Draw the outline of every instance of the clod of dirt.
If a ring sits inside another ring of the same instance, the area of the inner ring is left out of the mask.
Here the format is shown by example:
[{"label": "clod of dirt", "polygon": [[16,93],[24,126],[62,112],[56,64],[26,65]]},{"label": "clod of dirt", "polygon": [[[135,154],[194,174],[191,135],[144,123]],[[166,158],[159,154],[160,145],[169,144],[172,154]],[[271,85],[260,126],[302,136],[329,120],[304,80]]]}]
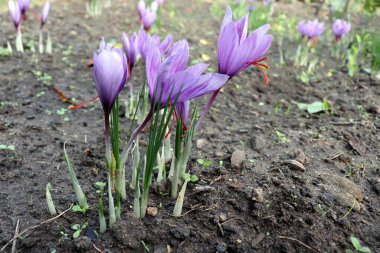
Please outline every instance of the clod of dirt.
[{"label": "clod of dirt", "polygon": [[243,162],[246,159],[245,152],[244,150],[236,150],[232,153],[231,160],[231,164],[232,168],[237,169],[238,169],[242,168]]},{"label": "clod of dirt", "polygon": [[356,211],[360,211],[362,206],[358,203],[363,200],[364,196],[363,190],[352,181],[344,177],[337,176],[332,174],[324,173],[319,175],[323,182],[321,185],[325,188],[325,190],[335,196],[337,203],[343,207],[349,207]]},{"label": "clod of dirt", "polygon": [[207,146],[207,140],[205,139],[199,139],[196,141],[196,145],[198,149],[202,149],[206,144]]},{"label": "clod of dirt", "polygon": [[76,249],[81,252],[87,251],[91,249],[92,247],[92,243],[91,239],[85,236],[82,236],[76,239],[75,238],[74,244]]},{"label": "clod of dirt", "polygon": [[261,188],[257,188],[253,190],[252,195],[252,200],[257,201],[255,202],[262,203],[264,200],[263,193],[263,189]]},{"label": "clod of dirt", "polygon": [[116,241],[121,243],[122,245],[131,249],[137,250],[140,246],[140,242],[146,238],[146,230],[143,222],[132,215],[129,215],[128,219],[121,220],[116,224],[114,226],[111,230],[112,235]]},{"label": "clod of dirt", "polygon": [[263,136],[258,135],[254,137],[254,145],[253,143],[254,148],[258,151],[260,151],[265,148],[267,144],[265,138],[261,137]]},{"label": "clod of dirt", "polygon": [[222,242],[218,242],[216,246],[216,250],[218,253],[222,253],[226,252],[227,248],[227,245],[226,244]]},{"label": "clod of dirt", "polygon": [[357,153],[362,156],[364,156],[366,151],[366,148],[359,138],[348,133],[344,133],[344,136],[347,141],[349,146]]},{"label": "clod of dirt", "polygon": [[294,156],[293,159],[299,162],[304,165],[305,165],[309,162],[309,158],[307,157],[303,151],[299,150],[295,150],[294,152]]},{"label": "clod of dirt", "polygon": [[253,248],[258,248],[257,246],[261,241],[265,239],[265,234],[261,233],[252,241],[252,242],[251,244]]},{"label": "clod of dirt", "polygon": [[171,228],[170,232],[175,238],[179,240],[183,240],[189,237],[190,235],[190,229],[186,226],[183,224],[177,224],[175,227]]},{"label": "clod of dirt", "polygon": [[156,217],[158,213],[158,209],[155,207],[148,207],[147,209],[147,213],[149,216]]}]

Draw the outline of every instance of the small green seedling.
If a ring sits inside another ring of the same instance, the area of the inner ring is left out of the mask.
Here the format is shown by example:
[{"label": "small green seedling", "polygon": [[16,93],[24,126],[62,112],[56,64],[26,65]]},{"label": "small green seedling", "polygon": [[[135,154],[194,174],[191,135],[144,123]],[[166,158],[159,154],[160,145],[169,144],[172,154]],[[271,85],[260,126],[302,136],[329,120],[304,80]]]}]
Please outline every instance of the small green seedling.
[{"label": "small green seedling", "polygon": [[205,161],[202,159],[197,159],[198,164],[202,165],[202,169],[206,169],[208,167],[212,165],[212,161],[211,160]]},{"label": "small green seedling", "polygon": [[78,205],[74,205],[71,210],[74,212],[79,212],[85,214],[85,213],[87,210],[88,209],[83,209],[79,206],[81,205],[76,204]]},{"label": "small green seedling", "polygon": [[329,106],[328,101],[325,97],[323,101],[317,101],[310,104],[294,102],[298,107],[301,110],[306,110],[309,114],[313,114],[323,112],[328,112],[329,110]]},{"label": "small green seedling", "polygon": [[78,238],[81,234],[81,233],[85,228],[86,230],[87,224],[88,226],[87,222],[85,223],[81,226],[80,224],[75,224],[70,227],[76,232],[73,233],[73,237],[74,239]]},{"label": "small green seedling", "polygon": [[[359,240],[359,239],[354,236],[352,236],[351,235],[350,240],[352,244],[355,249],[355,252],[370,253],[371,251],[368,247],[362,246]],[[350,250],[352,249],[348,249],[347,248],[346,253],[353,253],[354,251]]]},{"label": "small green seedling", "polygon": [[195,183],[199,181],[199,178],[194,174],[193,173],[190,177],[190,182]]},{"label": "small green seedling", "polygon": [[4,150],[15,151],[15,146],[14,145],[10,145],[0,144],[0,150]]},{"label": "small green seedling", "polygon": [[286,137],[287,136],[283,133],[277,130],[275,132],[278,140],[274,143],[281,144],[285,144],[287,140]]},{"label": "small green seedling", "polygon": [[144,252],[149,252],[150,250],[149,246],[142,240],[141,239],[141,244],[142,244],[144,248]]},{"label": "small green seedling", "polygon": [[101,195],[105,194],[104,191],[106,184],[105,182],[96,182],[95,185],[96,186],[98,190],[96,190],[97,195],[98,194],[102,194]]}]

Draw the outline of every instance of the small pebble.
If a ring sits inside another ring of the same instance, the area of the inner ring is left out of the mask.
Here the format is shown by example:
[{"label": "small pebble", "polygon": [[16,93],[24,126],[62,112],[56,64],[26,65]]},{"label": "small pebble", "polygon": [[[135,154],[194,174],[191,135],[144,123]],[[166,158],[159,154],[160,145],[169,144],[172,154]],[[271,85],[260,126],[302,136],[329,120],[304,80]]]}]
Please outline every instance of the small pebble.
[{"label": "small pebble", "polygon": [[158,209],[155,207],[148,207],[147,209],[147,213],[149,216],[156,217],[158,213]]},{"label": "small pebble", "polygon": [[227,215],[224,213],[220,213],[219,216],[219,221],[222,222],[223,222],[227,221]]}]

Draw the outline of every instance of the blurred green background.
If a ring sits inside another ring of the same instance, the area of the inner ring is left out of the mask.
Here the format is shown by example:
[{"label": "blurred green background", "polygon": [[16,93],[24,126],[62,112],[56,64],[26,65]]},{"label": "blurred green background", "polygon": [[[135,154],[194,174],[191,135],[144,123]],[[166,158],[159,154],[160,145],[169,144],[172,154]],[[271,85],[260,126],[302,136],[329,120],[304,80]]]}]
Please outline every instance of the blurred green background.
[{"label": "blurred green background", "polygon": [[[0,0],[0,13],[2,13],[8,11],[8,0]],[[40,5],[41,5],[47,0],[32,0],[31,2],[31,6]],[[52,2],[51,0],[50,2]]]}]

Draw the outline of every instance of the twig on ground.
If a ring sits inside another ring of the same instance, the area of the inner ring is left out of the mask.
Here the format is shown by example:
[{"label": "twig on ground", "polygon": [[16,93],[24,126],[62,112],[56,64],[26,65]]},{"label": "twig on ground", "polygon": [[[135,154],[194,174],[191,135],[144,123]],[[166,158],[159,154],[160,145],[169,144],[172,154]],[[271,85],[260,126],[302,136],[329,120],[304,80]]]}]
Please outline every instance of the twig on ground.
[{"label": "twig on ground", "polygon": [[202,192],[213,191],[216,189],[213,187],[209,186],[205,185],[207,186],[196,186],[194,189],[195,192]]},{"label": "twig on ground", "polygon": [[276,236],[281,239],[285,239],[297,242],[298,243],[312,251],[318,253],[319,253],[321,252],[311,247],[300,241],[296,239],[291,237],[281,236]]},{"label": "twig on ground", "polygon": [[[19,231],[19,227],[20,221],[18,218],[17,222],[14,236],[15,237],[17,238]],[[17,240],[16,239],[13,241],[11,253],[15,253],[16,251]]]},{"label": "twig on ground", "polygon": [[73,204],[71,204],[70,207],[58,215],[54,217],[44,221],[38,225],[32,226],[24,230],[20,233],[16,235],[9,241],[0,249],[0,252],[3,252],[8,245],[14,241],[19,237],[24,234],[28,231],[32,229],[34,229],[46,223],[48,223],[58,218],[67,212],[72,209]]},{"label": "twig on ground", "polygon": [[100,253],[104,253],[105,252],[100,249],[94,244],[93,245],[94,249],[98,252]]}]

